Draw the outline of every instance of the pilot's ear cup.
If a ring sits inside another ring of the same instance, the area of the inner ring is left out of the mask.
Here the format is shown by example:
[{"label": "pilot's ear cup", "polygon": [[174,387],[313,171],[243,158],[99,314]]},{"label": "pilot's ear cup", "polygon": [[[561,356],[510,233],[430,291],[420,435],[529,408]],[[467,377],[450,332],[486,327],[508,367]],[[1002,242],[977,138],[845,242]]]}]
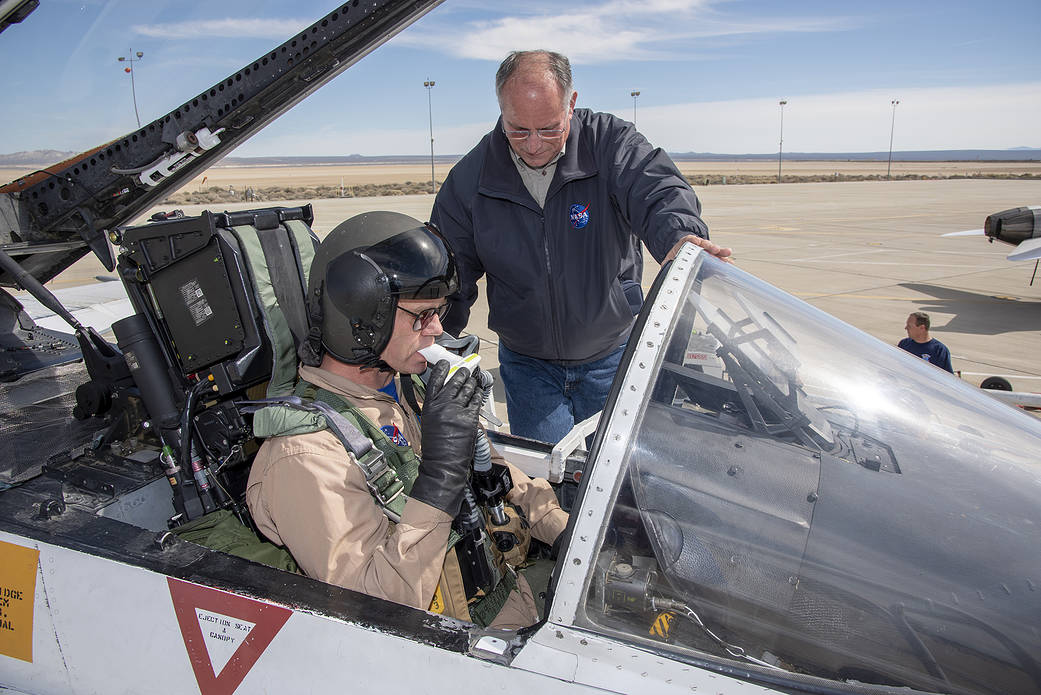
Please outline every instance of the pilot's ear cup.
[{"label": "pilot's ear cup", "polygon": [[328,264],[321,298],[322,314],[322,341],[324,348],[341,361],[354,362],[360,355],[353,351],[360,350],[369,356],[378,357],[389,341],[392,332],[396,299],[392,296],[388,277],[367,255],[359,251],[351,251],[331,260]]}]

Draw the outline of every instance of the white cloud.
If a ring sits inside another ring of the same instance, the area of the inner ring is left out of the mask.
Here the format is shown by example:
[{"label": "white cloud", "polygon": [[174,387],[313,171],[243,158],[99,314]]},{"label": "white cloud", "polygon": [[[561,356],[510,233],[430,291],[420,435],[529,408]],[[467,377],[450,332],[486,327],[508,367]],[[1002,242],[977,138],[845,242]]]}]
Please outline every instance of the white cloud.
[{"label": "white cloud", "polygon": [[210,39],[219,37],[230,38],[258,38],[283,40],[292,32],[296,32],[310,25],[312,21],[296,19],[258,19],[226,18],[186,22],[159,24],[135,25],[131,27],[132,31],[142,36],[166,39]]},{"label": "white cloud", "polygon": [[621,55],[627,60],[695,59],[689,48],[695,40],[780,33],[837,31],[852,28],[858,20],[840,17],[788,17],[750,21],[735,18],[717,9],[720,0],[646,0],[638,3],[609,0],[594,3],[570,4],[566,12],[559,12],[559,5],[531,6],[525,12],[489,20],[477,20],[459,23],[446,14],[441,23],[428,22],[424,32],[406,32],[396,41],[443,52],[457,57],[498,61],[507,50],[536,47],[564,52],[576,65],[617,61]]}]

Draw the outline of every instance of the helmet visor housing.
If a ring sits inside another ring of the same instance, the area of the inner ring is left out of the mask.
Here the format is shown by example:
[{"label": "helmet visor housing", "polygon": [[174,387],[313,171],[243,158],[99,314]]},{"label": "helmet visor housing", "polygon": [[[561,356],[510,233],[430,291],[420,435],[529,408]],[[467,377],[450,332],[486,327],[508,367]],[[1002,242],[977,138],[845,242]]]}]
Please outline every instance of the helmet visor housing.
[{"label": "helmet visor housing", "polygon": [[425,225],[396,235],[376,244],[361,252],[375,263],[388,278],[391,294],[399,298],[417,300],[436,299],[448,296],[458,289],[459,283],[454,256],[443,236],[432,225]]}]

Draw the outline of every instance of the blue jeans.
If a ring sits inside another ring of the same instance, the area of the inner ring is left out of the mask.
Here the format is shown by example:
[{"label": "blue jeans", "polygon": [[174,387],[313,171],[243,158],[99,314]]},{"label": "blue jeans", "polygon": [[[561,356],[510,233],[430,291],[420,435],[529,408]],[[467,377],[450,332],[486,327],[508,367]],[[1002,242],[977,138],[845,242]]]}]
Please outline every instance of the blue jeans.
[{"label": "blue jeans", "polygon": [[564,366],[515,353],[500,343],[498,350],[500,376],[505,387],[508,419],[512,434],[556,444],[575,425],[603,409],[624,350],[624,345],[605,357],[589,363]]}]

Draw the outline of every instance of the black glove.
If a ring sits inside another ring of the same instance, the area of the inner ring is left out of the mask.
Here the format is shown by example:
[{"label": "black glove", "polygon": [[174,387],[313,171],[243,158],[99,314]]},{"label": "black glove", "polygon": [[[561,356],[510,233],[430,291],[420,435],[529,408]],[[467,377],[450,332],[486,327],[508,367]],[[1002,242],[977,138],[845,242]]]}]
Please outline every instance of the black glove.
[{"label": "black glove", "polygon": [[475,376],[465,369],[460,369],[445,383],[450,364],[443,359],[437,363],[432,371],[427,385],[421,424],[422,450],[423,455],[419,473],[409,496],[445,512],[453,518],[458,514],[473,457],[478,419],[484,393]]}]

